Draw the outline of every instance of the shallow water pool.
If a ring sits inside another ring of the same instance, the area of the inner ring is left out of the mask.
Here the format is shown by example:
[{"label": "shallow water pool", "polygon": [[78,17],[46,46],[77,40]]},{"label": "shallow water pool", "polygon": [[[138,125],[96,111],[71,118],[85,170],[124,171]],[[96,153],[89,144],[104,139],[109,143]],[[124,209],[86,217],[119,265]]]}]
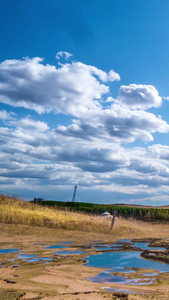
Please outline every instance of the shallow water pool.
[{"label": "shallow water pool", "polygon": [[[99,254],[90,255],[87,259],[88,262],[85,265],[98,268],[107,268],[108,270],[104,272],[100,273],[96,276],[89,278],[90,280],[95,282],[110,283],[110,282],[115,283],[121,284],[144,285],[151,284],[155,281],[153,277],[157,276],[159,272],[169,272],[169,265],[161,262],[150,260],[143,259],[140,255],[142,251],[120,251],[122,250],[118,251],[106,252]],[[145,269],[155,270],[150,273],[143,272],[142,275],[146,276],[146,278],[141,278],[129,279],[123,275],[126,273],[132,273],[136,271],[131,268],[141,269]],[[148,247],[148,243],[140,242],[135,242],[133,246],[145,250],[149,249],[150,250],[165,250],[165,248],[159,247]],[[120,240],[117,242],[125,243],[129,243],[131,240]],[[119,272],[120,275],[111,274],[114,272]],[[104,246],[102,249],[104,250]]]},{"label": "shallow water pool", "polygon": [[107,268],[113,270],[114,272],[117,271],[121,270],[121,273],[124,268],[140,268],[140,265],[142,269],[150,269],[157,270],[161,272],[169,272],[169,265],[161,262],[149,260],[144,259],[140,256],[141,252],[133,251],[121,251],[119,252],[108,252],[100,254],[91,255],[87,258],[88,262],[84,265],[101,268]]},{"label": "shallow water pool", "polygon": [[144,250],[167,250],[163,247],[157,247],[149,246],[148,247],[149,243],[139,242],[135,242],[133,246],[132,244],[131,247],[135,247],[140,248]]},{"label": "shallow water pool", "polygon": [[19,249],[0,249],[0,254],[6,254],[11,253],[18,252],[21,250]]}]

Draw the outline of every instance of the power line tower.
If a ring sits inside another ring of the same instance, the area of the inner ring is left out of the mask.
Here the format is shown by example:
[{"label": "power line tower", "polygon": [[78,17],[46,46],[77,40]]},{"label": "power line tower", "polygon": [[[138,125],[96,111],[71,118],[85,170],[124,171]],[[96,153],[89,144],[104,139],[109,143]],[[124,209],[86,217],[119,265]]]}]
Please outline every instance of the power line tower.
[{"label": "power line tower", "polygon": [[74,189],[72,200],[72,202],[75,202],[76,192],[77,186],[75,186]]}]

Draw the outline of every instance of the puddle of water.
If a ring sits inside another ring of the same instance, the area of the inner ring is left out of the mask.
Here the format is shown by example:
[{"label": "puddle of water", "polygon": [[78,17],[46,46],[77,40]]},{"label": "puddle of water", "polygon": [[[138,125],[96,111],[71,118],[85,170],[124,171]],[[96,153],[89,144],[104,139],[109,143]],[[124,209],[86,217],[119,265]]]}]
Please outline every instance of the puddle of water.
[{"label": "puddle of water", "polygon": [[55,254],[62,255],[76,254],[82,254],[86,252],[79,250],[73,250],[71,251],[59,251],[55,252]]},{"label": "puddle of water", "polygon": [[133,285],[140,285],[138,286],[145,285],[149,285],[154,284],[155,280],[151,278],[147,279],[138,278],[136,279],[128,280],[128,282],[126,283]]},{"label": "puddle of water", "polygon": [[93,244],[89,247],[93,247],[97,249],[98,250],[109,251],[114,249],[119,250],[120,247],[121,249],[122,245],[123,244],[116,244],[106,245],[102,243],[96,243],[98,244]]},{"label": "puddle of water", "polygon": [[95,267],[112,269],[113,271],[114,272],[119,270],[119,267],[123,268],[134,268],[151,269],[157,270],[161,272],[169,272],[169,265],[166,264],[162,262],[147,260],[140,257],[141,252],[131,251],[123,251],[119,252],[107,252],[100,254],[91,255],[87,258],[88,262],[84,265]]},{"label": "puddle of water", "polygon": [[18,254],[18,259],[27,260],[28,260],[32,258],[36,257],[36,255],[28,255]]},{"label": "puddle of water", "polygon": [[154,279],[150,278],[145,278],[147,279],[142,278],[128,279],[127,277],[111,274],[110,274],[106,272],[102,272],[104,273],[99,273],[99,274],[93,277],[88,278],[89,280],[93,282],[104,283],[111,283],[124,284],[137,285],[141,286],[142,285],[149,285],[154,283]]},{"label": "puddle of water", "polygon": [[131,290],[121,289],[117,289],[113,288],[115,289],[111,288],[104,288],[104,290],[106,290],[110,292],[120,292],[130,294],[137,294],[139,293],[131,292]]},{"label": "puddle of water", "polygon": [[22,261],[33,262],[39,262],[39,261],[48,263],[49,261],[53,260],[52,258],[48,257],[36,257],[36,255],[28,255],[18,254],[18,259],[21,259]]},{"label": "puddle of water", "polygon": [[19,252],[20,249],[0,249],[0,254],[6,254],[10,253]]},{"label": "puddle of water", "polygon": [[125,268],[137,268],[157,270],[160,272],[169,272],[169,265],[162,262],[148,260],[144,259],[140,256],[141,252],[139,251],[121,251],[119,252],[104,252],[101,254],[97,254],[91,255],[87,257],[88,263],[84,264],[93,267],[106,268],[110,269],[107,271],[99,274],[95,276],[88,279],[94,282],[107,283],[113,282],[114,283],[122,284],[141,285],[149,285],[154,283],[156,281],[151,277],[159,275],[157,272],[149,273],[145,273],[148,278],[145,279],[143,278],[128,279],[128,277],[110,274],[114,272],[126,273],[130,273],[135,270]]},{"label": "puddle of water", "polygon": [[103,273],[99,273],[99,274],[93,277],[88,278],[90,281],[100,283],[117,283],[119,284],[126,283],[127,279],[126,277],[115,275],[104,272]]},{"label": "puddle of water", "polygon": [[60,245],[51,245],[44,248],[45,249],[51,249],[64,248],[68,248],[68,246]]},{"label": "puddle of water", "polygon": [[11,262],[14,262],[16,260],[14,259],[11,259],[7,261]]},{"label": "puddle of water", "polygon": [[49,263],[47,262],[54,260],[52,258],[46,257],[39,257],[41,258],[36,257],[30,260],[27,261],[30,262],[40,262],[38,261]]},{"label": "puddle of water", "polygon": [[156,272],[152,273],[143,273],[140,275],[147,276],[158,276],[158,273]]},{"label": "puddle of water", "polygon": [[149,243],[139,242],[135,242],[133,246],[132,244],[131,247],[135,247],[140,248],[144,250],[167,250],[163,247],[153,247],[149,246],[148,247]]}]

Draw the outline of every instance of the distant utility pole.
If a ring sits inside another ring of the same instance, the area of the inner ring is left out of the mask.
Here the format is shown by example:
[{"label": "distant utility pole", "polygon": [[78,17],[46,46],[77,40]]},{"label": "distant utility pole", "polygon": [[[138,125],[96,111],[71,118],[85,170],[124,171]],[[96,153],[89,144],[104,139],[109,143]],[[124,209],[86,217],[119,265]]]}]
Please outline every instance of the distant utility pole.
[{"label": "distant utility pole", "polygon": [[72,198],[72,202],[74,202],[75,201],[76,193],[77,186],[75,186],[74,189],[73,197]]}]

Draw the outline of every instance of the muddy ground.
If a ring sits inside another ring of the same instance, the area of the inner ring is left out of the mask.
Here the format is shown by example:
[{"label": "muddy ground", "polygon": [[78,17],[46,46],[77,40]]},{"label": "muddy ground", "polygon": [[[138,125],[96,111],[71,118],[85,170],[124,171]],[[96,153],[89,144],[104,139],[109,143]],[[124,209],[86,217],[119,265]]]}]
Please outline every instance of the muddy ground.
[{"label": "muddy ground", "polygon": [[[34,300],[38,299],[47,300],[84,300],[121,299],[125,300],[158,299],[169,299],[169,273],[162,273],[156,276],[154,285],[142,286],[125,285],[109,283],[107,284],[90,282],[87,278],[94,276],[103,271],[103,269],[89,267],[84,265],[88,255],[96,253],[96,249],[85,246],[99,240],[105,243],[109,244],[117,241],[117,237],[115,238],[111,235],[91,234],[59,230],[25,227],[21,226],[7,225],[0,224],[0,249],[9,248],[19,249],[20,253],[34,254],[40,257],[49,257],[53,259],[49,263],[35,262],[29,262],[18,259],[18,253],[0,254],[0,300],[21,300],[25,299]],[[72,241],[75,243],[70,245],[70,249],[79,250],[85,250],[85,254],[61,256],[54,253],[57,249],[44,249],[47,245],[56,244],[63,241]],[[147,241],[152,243],[152,245],[169,247],[169,240],[159,239],[149,237],[140,241]],[[169,256],[168,249],[164,252],[154,251],[157,260],[165,261],[165,263],[169,263]],[[105,290],[106,287],[120,289],[131,290],[134,294],[130,294],[119,292],[109,292]],[[151,251],[145,251],[145,257],[151,260]],[[130,245],[124,247],[130,251]],[[136,275],[140,275],[138,270]],[[121,239],[126,237],[120,236]],[[134,275],[130,274],[130,278]]]}]

